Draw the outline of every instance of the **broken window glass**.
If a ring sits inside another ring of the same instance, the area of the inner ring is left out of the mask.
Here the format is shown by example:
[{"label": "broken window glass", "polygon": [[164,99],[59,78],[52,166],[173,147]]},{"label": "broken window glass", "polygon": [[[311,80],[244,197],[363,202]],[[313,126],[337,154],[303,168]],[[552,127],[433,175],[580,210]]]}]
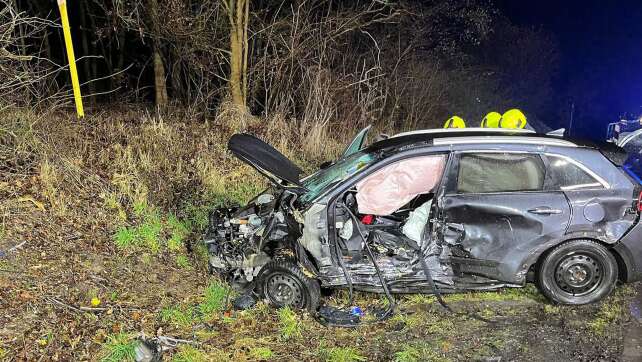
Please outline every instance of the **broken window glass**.
[{"label": "broken window glass", "polygon": [[356,152],[344,158],[340,159],[330,166],[315,173],[303,180],[303,184],[309,191],[301,197],[301,201],[308,202],[312,200],[327,190],[332,186],[335,185],[360,171],[364,170],[368,166],[375,162],[378,158],[373,154],[362,152]]},{"label": "broken window glass", "polygon": [[545,170],[544,165],[539,155],[533,154],[503,153],[480,153],[476,154],[463,154],[460,159],[457,186],[458,193],[481,193],[523,191],[537,191],[542,189],[544,181]]}]

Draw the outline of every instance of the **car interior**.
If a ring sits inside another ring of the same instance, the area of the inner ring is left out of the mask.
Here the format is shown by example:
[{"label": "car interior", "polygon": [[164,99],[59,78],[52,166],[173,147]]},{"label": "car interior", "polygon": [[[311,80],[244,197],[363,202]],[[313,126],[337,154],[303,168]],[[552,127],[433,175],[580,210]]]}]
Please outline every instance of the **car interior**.
[{"label": "car interior", "polygon": [[431,155],[402,160],[386,166],[367,176],[343,194],[335,207],[336,238],[340,255],[345,266],[351,273],[362,274],[374,273],[372,260],[368,260],[366,247],[367,243],[386,277],[400,276],[424,278],[419,255],[424,255],[434,281],[451,284],[452,272],[439,261],[443,248],[436,243],[430,220],[436,206],[433,202],[436,187],[441,179],[446,159],[444,155]]}]

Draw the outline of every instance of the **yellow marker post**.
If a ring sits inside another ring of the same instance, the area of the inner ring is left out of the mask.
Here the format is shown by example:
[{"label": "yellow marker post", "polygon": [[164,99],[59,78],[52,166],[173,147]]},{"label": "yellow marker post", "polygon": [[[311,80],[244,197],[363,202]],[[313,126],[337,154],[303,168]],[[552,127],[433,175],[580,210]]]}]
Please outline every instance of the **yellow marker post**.
[{"label": "yellow marker post", "polygon": [[58,6],[60,11],[63,30],[69,65],[76,108],[78,117],[83,119],[84,113],[80,88],[77,71],[69,22],[66,4],[66,0],[58,0]]}]

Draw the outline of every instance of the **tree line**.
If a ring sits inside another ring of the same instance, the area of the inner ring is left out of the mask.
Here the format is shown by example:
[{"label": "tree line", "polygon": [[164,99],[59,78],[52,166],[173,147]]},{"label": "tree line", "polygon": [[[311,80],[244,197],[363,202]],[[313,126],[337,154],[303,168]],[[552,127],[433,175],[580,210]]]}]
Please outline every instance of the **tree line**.
[{"label": "tree line", "polygon": [[[514,25],[487,0],[431,0],[427,1],[357,0],[90,0],[67,1],[85,102],[96,104],[154,102],[159,108],[180,107],[204,117],[214,114],[223,102],[255,115],[279,112],[294,119],[356,124],[379,123],[404,128],[437,126],[454,113],[477,123],[487,111],[519,107],[533,114],[553,107],[554,97],[551,83],[558,64],[557,48],[552,36],[545,31]],[[8,95],[2,102],[30,106],[46,103],[65,104],[69,102],[69,85],[58,12],[54,2],[49,0],[0,0],[5,6],[0,12],[0,93]]]}]

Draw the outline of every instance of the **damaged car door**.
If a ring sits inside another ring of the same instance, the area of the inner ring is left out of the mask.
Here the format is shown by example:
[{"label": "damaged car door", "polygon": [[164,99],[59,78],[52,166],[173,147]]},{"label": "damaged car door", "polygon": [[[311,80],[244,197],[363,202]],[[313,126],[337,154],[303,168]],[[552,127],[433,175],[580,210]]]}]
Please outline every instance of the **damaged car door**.
[{"label": "damaged car door", "polygon": [[[451,261],[455,274],[461,276],[479,276],[512,284],[524,284],[529,265],[524,263],[534,252],[541,251],[563,236],[569,224],[571,213],[570,206],[563,192],[545,189],[546,169],[544,161],[538,153],[477,151],[456,153],[449,174],[445,193],[439,203],[441,221],[451,235],[444,237],[444,242],[450,245],[452,254]],[[452,237],[453,230],[459,230],[457,237]]]}]

